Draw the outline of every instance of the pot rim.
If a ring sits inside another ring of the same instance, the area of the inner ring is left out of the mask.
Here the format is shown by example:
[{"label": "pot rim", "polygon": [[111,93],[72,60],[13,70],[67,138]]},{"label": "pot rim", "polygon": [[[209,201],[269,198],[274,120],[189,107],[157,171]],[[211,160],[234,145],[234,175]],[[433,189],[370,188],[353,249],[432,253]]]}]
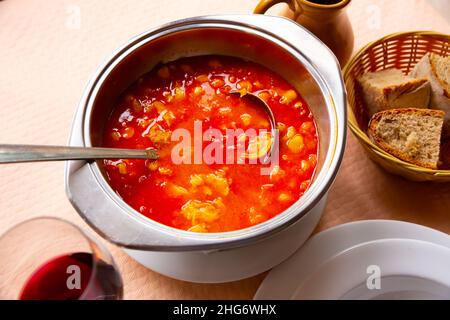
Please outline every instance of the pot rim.
[{"label": "pot rim", "polygon": [[[101,86],[110,73],[124,58],[143,45],[160,37],[186,30],[202,28],[222,28],[244,32],[251,32],[255,35],[275,43],[302,63],[314,79],[324,95],[324,99],[334,122],[334,132],[330,130],[331,137],[324,164],[306,193],[296,202],[287,209],[276,216],[260,224],[243,229],[217,233],[196,233],[170,227],[144,216],[131,207],[118,195],[114,191],[101,173],[99,165],[95,162],[87,164],[97,186],[120,208],[124,215],[152,231],[160,233],[170,237],[194,240],[196,244],[164,246],[164,251],[179,251],[181,246],[185,250],[194,250],[217,249],[244,245],[267,237],[276,233],[298,221],[313,208],[322,197],[326,194],[334,180],[343,157],[346,135],[346,111],[345,104],[346,98],[344,85],[337,60],[328,48],[323,45],[332,60],[335,71],[339,70],[339,83],[334,85],[336,90],[342,91],[342,96],[335,98],[329,82],[325,80],[316,66],[300,49],[281,36],[273,33],[268,28],[264,28],[259,24],[252,24],[255,19],[260,20],[267,25],[275,22],[292,26],[303,29],[289,19],[259,15],[222,15],[220,16],[203,16],[184,19],[168,23],[145,32],[133,38],[117,49],[93,75],[78,106],[78,111],[82,113],[81,137],[83,145],[92,146],[90,135],[90,117],[96,96]],[[85,218],[78,204],[73,201],[68,190],[69,199],[88,224],[108,239],[122,246],[130,248],[158,250],[152,245],[126,243],[121,243],[112,239],[90,220]],[[307,30],[302,30],[315,40],[322,44],[318,39]],[[66,187],[69,173],[66,167]],[[72,134],[78,129],[74,126]]]}]

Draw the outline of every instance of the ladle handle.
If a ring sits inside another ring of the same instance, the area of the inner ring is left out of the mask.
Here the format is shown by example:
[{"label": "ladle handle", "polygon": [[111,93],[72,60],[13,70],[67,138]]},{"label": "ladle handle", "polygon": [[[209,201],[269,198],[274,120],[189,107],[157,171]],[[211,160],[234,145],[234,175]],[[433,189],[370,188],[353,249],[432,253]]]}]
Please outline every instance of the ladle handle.
[{"label": "ladle handle", "polygon": [[18,163],[25,162],[48,161],[73,160],[85,160],[102,159],[119,158],[142,159],[157,159],[158,157],[156,150],[152,149],[147,150],[110,148],[84,147],[49,146],[37,145],[22,145],[0,144],[0,163]]}]

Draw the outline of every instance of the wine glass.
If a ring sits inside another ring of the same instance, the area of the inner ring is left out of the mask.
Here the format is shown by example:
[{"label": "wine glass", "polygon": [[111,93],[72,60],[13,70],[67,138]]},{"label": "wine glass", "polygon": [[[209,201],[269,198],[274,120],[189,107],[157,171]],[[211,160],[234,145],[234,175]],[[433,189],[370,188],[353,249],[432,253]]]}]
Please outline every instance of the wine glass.
[{"label": "wine glass", "polygon": [[123,293],[122,280],[112,257],[102,244],[96,241],[84,231],[70,222],[54,217],[39,217],[22,222],[5,232],[0,238],[0,299],[43,300],[91,300],[122,299]]}]

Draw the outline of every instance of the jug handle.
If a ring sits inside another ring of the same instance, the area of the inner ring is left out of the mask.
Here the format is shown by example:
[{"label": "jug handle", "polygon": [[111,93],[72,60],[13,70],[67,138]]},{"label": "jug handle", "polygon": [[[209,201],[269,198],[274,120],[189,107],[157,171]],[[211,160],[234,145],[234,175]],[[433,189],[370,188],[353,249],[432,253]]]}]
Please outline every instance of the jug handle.
[{"label": "jug handle", "polygon": [[280,3],[286,3],[289,7],[294,13],[294,18],[292,19],[296,20],[297,19],[299,15],[301,15],[303,11],[301,6],[298,4],[296,0],[261,0],[255,8],[253,13],[258,14],[263,14],[266,12],[273,6]]}]

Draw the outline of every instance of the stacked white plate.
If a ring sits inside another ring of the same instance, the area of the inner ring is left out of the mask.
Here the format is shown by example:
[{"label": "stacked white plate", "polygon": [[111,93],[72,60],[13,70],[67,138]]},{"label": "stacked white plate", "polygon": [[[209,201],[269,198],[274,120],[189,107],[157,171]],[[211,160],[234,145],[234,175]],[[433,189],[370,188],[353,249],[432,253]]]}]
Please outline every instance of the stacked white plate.
[{"label": "stacked white plate", "polygon": [[325,231],[313,237],[291,257],[270,272],[255,295],[255,299],[408,299],[450,299],[450,235],[423,226],[399,221],[370,220],[344,224]]}]

